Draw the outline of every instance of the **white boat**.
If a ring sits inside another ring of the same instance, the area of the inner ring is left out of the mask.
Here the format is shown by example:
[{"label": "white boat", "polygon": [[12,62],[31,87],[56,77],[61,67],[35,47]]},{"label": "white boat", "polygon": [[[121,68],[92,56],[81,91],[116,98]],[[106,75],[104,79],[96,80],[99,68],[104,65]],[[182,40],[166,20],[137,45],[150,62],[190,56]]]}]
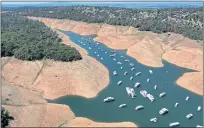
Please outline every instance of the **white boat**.
[{"label": "white boat", "polygon": [[153,74],[153,71],[151,70],[148,71],[150,72],[148,73]]},{"label": "white boat", "polygon": [[103,60],[102,56],[101,59],[102,60]]},{"label": "white boat", "polygon": [[103,102],[107,102],[114,101],[114,97],[108,97],[104,99]]},{"label": "white boat", "polygon": [[155,91],[157,89],[157,85],[155,85],[154,87]]},{"label": "white boat", "polygon": [[192,115],[194,114],[190,113],[185,117],[188,119],[192,118],[194,116]]},{"label": "white boat", "polygon": [[200,111],[201,110],[201,106],[198,106],[197,111]]},{"label": "white boat", "polygon": [[147,92],[146,90],[141,90],[140,93],[142,96],[146,98],[148,93]]},{"label": "white boat", "polygon": [[125,75],[129,74],[128,73],[127,70],[124,74]]},{"label": "white boat", "polygon": [[177,103],[173,106],[175,107],[178,107],[179,103]]},{"label": "white boat", "polygon": [[139,81],[138,83],[137,81],[134,86],[134,87],[138,88],[140,85]]},{"label": "white boat", "polygon": [[199,125],[197,125],[196,128],[203,128],[203,126]]},{"label": "white boat", "polygon": [[123,69],[123,67],[120,68]]},{"label": "white boat", "polygon": [[133,80],[133,77],[131,75],[130,80]]},{"label": "white boat", "polygon": [[104,53],[107,54],[107,52]]},{"label": "white boat", "polygon": [[167,93],[163,92],[161,93],[160,93],[159,97],[162,97],[166,95],[166,94]]},{"label": "white boat", "polygon": [[139,110],[144,108],[144,106],[140,105],[138,105],[135,109],[135,110]]},{"label": "white boat", "polygon": [[115,57],[113,55],[109,55],[109,57]]},{"label": "white boat", "polygon": [[153,95],[149,94],[147,94],[147,98],[152,102],[154,102],[155,99],[154,99]]},{"label": "white boat", "polygon": [[124,56],[120,56],[122,58],[126,58]]},{"label": "white boat", "polygon": [[134,75],[136,76],[140,76],[141,74],[141,72],[139,72]]},{"label": "white boat", "polygon": [[93,53],[96,54],[96,52]]},{"label": "white boat", "polygon": [[116,56],[116,54],[111,54],[110,57],[112,57]]},{"label": "white boat", "polygon": [[136,95],[134,89],[129,87],[126,87],[127,94],[132,98],[135,98]]},{"label": "white boat", "polygon": [[168,73],[168,71],[165,72]]},{"label": "white boat", "polygon": [[181,124],[178,122],[172,122],[174,123],[170,123],[169,126],[172,127],[179,126]]},{"label": "white boat", "polygon": [[153,122],[157,122],[157,118],[151,118],[150,121]]},{"label": "white boat", "polygon": [[147,83],[151,80],[148,78],[147,81]]},{"label": "white boat", "polygon": [[115,60],[117,59],[113,58],[114,61],[117,61]]},{"label": "white boat", "polygon": [[115,71],[113,71],[113,75],[116,76],[117,74],[117,72]]},{"label": "white boat", "polygon": [[134,66],[134,64],[132,63],[130,63],[130,66]]},{"label": "white boat", "polygon": [[123,63],[120,62],[118,62],[116,63],[121,65]]},{"label": "white boat", "polygon": [[128,106],[126,104],[123,104],[119,105],[119,108],[122,108]]},{"label": "white boat", "polygon": [[160,116],[161,115],[168,113],[168,109],[164,108],[162,108],[159,112]]},{"label": "white boat", "polygon": [[117,83],[118,85],[122,84],[122,81],[120,81]]},{"label": "white boat", "polygon": [[134,71],[135,69],[136,68],[131,68],[131,71]]},{"label": "white boat", "polygon": [[97,56],[99,57],[101,55],[98,54]]},{"label": "white boat", "polygon": [[129,62],[129,60],[127,59],[125,59],[125,62]]},{"label": "white boat", "polygon": [[88,48],[91,49],[91,47]]},{"label": "white boat", "polygon": [[186,98],[186,101],[190,100],[189,99],[188,95]]}]

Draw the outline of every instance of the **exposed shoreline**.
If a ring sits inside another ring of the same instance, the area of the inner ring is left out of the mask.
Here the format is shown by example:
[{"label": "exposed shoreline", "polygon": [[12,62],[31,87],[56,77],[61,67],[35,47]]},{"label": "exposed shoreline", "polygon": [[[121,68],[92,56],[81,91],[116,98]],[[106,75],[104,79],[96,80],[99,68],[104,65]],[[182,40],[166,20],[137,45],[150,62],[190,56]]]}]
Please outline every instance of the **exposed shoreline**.
[{"label": "exposed shoreline", "polygon": [[[166,61],[181,67],[192,69],[198,71],[202,74],[203,70],[203,54],[202,47],[197,42],[197,41],[186,38],[179,34],[169,33],[159,34],[150,32],[142,31],[138,31],[135,27],[121,26],[116,26],[105,24],[97,24],[87,23],[79,21],[65,20],[37,17],[27,17],[34,20],[39,20],[45,23],[45,24],[53,29],[61,29],[67,31],[72,31],[82,35],[90,35],[97,34],[97,36],[94,40],[98,41],[113,49],[119,49],[117,50],[127,49],[127,55],[128,55],[134,58],[139,62],[147,66],[152,67],[163,67],[162,59],[166,60]],[[186,75],[186,73],[177,80],[177,84],[182,87],[191,91],[199,95],[202,95],[203,81],[202,79],[199,79],[199,85],[195,86],[190,82],[194,82],[190,80],[188,85],[184,82],[192,77],[200,77],[200,75],[192,72],[191,75]],[[185,81],[181,78],[185,76]],[[199,89],[196,87],[199,86]]]},{"label": "exposed shoreline", "polygon": [[[96,122],[86,118],[82,117],[76,117],[75,115],[67,105],[55,104],[50,103],[47,103],[43,104],[33,104],[25,106],[21,106],[17,107],[18,106],[3,105],[10,113],[16,119],[13,121],[11,121],[10,126],[13,127],[122,127],[120,126],[127,127],[135,127],[137,126],[133,123],[129,122],[114,122],[110,123],[100,122]],[[32,116],[28,115],[32,114]]]},{"label": "exposed shoreline", "polygon": [[[203,84],[203,72],[194,72],[190,73],[185,73],[181,76],[180,76],[176,82],[176,84],[180,85],[181,87],[185,89],[188,88],[189,88],[189,92],[190,90],[191,92],[201,96],[203,96],[203,88],[199,85]],[[197,88],[192,87],[192,83],[193,85]],[[198,77],[195,77],[196,76]]]}]

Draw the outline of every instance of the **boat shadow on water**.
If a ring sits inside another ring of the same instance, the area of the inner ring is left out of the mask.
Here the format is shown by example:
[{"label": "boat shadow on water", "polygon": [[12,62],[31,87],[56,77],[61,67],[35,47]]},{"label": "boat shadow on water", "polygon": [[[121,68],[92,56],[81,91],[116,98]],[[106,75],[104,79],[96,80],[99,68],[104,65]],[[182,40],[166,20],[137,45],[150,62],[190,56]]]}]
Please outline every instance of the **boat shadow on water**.
[{"label": "boat shadow on water", "polygon": [[[198,106],[202,106],[202,96],[197,95],[181,87],[176,84],[176,80],[182,75],[187,72],[193,72],[193,70],[182,68],[162,60],[164,66],[160,68],[154,68],[146,66],[138,62],[133,58],[127,55],[125,50],[114,50],[109,48],[103,44],[92,39],[98,35],[82,36],[73,32],[67,31],[57,30],[62,32],[68,36],[72,41],[88,51],[88,55],[96,59],[104,65],[109,71],[109,75],[110,81],[108,86],[95,97],[89,99],[79,96],[66,96],[59,98],[55,100],[48,100],[48,102],[69,105],[72,110],[76,116],[81,117],[85,117],[93,120],[99,122],[121,122],[125,121],[132,122],[141,127],[168,127],[170,123],[179,122],[181,127],[194,127],[197,125],[201,125],[203,120],[202,110],[198,112],[197,109]],[[140,93],[141,90],[145,90],[154,96],[155,100],[154,102],[149,102],[151,101],[143,97]],[[130,98],[127,94],[125,87],[133,87],[136,94],[136,98]],[[168,108],[169,112],[164,115],[160,115],[159,112],[162,108]],[[113,102],[104,103],[103,100],[108,97],[115,97]],[[145,107],[143,109],[136,111],[135,107],[139,105],[143,105]],[[194,117],[190,119],[186,119],[186,114],[193,113]],[[136,82],[140,82],[140,86],[136,89],[134,86]],[[157,122],[155,123],[149,121],[156,116]],[[159,97],[159,94],[163,92],[167,94],[163,97]],[[122,108],[118,107],[122,104],[126,104],[126,107]],[[141,75],[135,76],[136,72],[141,72]],[[190,97],[189,102],[185,100],[188,95]],[[176,102],[180,103],[178,107],[174,107]],[[113,71],[117,71],[117,75],[113,75]],[[153,74],[149,73],[150,68],[153,72]],[[116,84],[120,81],[122,81],[121,85]],[[124,76],[124,72],[128,72],[128,74]],[[157,85],[157,89],[155,91],[154,86]],[[113,54],[117,54],[112,57],[109,56]],[[134,66],[135,70],[131,70]],[[133,76],[132,80],[129,79]],[[122,64],[118,63],[116,62],[121,62]],[[130,65],[131,62],[134,65]],[[149,79],[149,82],[146,81]]]}]

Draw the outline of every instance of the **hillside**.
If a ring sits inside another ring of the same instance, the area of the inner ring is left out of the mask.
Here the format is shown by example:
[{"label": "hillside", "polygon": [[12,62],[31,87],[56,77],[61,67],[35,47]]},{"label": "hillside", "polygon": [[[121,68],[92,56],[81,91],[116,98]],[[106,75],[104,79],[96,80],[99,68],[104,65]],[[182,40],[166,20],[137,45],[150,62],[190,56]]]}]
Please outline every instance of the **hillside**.
[{"label": "hillside", "polygon": [[67,46],[66,45],[61,43],[63,41],[58,37],[57,33],[47,27],[47,26],[40,22],[36,21],[30,20],[21,16],[7,13],[3,13],[2,16],[2,22],[1,35],[2,39],[1,48],[1,54],[3,57],[8,56],[13,56],[16,58],[23,60],[29,60],[29,61],[45,59],[51,59],[59,61],[70,61],[82,59],[80,54],[75,48]]},{"label": "hillside", "polygon": [[105,7],[83,6],[72,6],[70,7],[40,7],[30,8],[26,7],[13,10],[14,13],[20,14],[24,16],[29,16],[42,17],[62,19],[68,19],[78,21],[82,21],[90,23],[106,23],[111,25],[115,25],[132,26],[138,28],[142,31],[151,31],[156,33],[160,33],[171,32],[182,34],[186,37],[197,40],[202,40],[203,38],[202,32],[203,24],[203,20],[202,9],[201,7],[193,8],[177,8],[155,9],[150,10],[146,9],[141,10],[137,9],[124,8],[114,7]]}]

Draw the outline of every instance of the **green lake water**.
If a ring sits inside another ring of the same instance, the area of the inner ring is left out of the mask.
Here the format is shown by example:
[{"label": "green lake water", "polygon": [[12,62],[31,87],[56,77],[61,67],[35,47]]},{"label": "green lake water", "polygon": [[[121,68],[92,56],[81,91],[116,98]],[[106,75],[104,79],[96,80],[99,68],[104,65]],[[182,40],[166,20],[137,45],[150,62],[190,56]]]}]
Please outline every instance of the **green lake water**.
[{"label": "green lake water", "polygon": [[[89,56],[93,57],[104,65],[109,71],[110,84],[95,97],[90,99],[78,96],[65,96],[55,100],[48,101],[52,103],[64,104],[68,105],[77,117],[85,117],[98,122],[120,122],[127,121],[132,122],[136,124],[140,127],[168,127],[170,123],[175,122],[179,122],[181,127],[194,127],[197,125],[203,125],[203,111],[197,111],[197,107],[199,106],[203,107],[203,101],[202,96],[197,95],[181,87],[176,84],[176,80],[185,72],[191,72],[192,70],[187,69],[179,67],[165,61],[163,61],[164,67],[160,68],[154,68],[146,66],[138,62],[133,58],[128,56],[125,50],[115,50],[116,56],[115,55],[116,61],[115,61],[109,56],[113,50],[101,43],[98,44],[92,39],[96,36],[82,36],[73,32],[69,32],[61,31],[67,35],[72,41],[88,51]],[[140,90],[144,89],[148,91],[147,92],[152,94],[155,98],[155,100],[152,104],[147,98],[145,98],[140,94]],[[125,87],[133,87],[137,95],[136,98],[132,99],[128,96]],[[107,103],[102,102],[104,98],[109,96],[115,97],[115,101]],[[159,110],[165,107],[170,111],[165,115],[160,115]],[[144,109],[138,111],[134,110],[137,105],[143,105]],[[193,113],[193,118],[189,119],[190,120],[186,119],[186,114]],[[134,88],[133,86],[136,82],[140,82],[141,84],[139,88]],[[166,92],[166,96],[161,98],[158,97],[161,92]],[[155,117],[158,119],[156,123],[150,122],[150,119]],[[135,70],[131,71],[130,63],[134,63]],[[119,108],[119,105],[124,103],[128,106],[124,108]],[[134,76],[137,72],[142,72],[141,76]],[[122,79],[122,84],[118,87],[117,82]],[[179,106],[175,109],[174,104],[178,101]],[[117,71],[118,75],[116,76],[113,75],[113,71]],[[158,89],[154,90],[154,84],[158,85]],[[124,76],[124,71],[128,71],[128,75]],[[190,97],[189,101],[185,100],[186,96]],[[122,65],[116,64],[118,61],[122,62]],[[149,73],[150,68],[153,72],[153,75]],[[146,82],[148,77],[150,80],[149,84]],[[133,80],[129,80],[132,75],[134,77]],[[125,59],[131,60],[129,62],[125,62]],[[87,45],[80,44],[81,41]],[[122,58],[119,56],[123,56],[126,58]],[[121,65],[124,69],[120,69]],[[89,49],[90,46],[93,49]],[[101,51],[102,48],[105,51]],[[97,51],[97,54],[93,53]],[[103,60],[100,60],[102,56]],[[97,56],[99,53],[100,57]]]}]

